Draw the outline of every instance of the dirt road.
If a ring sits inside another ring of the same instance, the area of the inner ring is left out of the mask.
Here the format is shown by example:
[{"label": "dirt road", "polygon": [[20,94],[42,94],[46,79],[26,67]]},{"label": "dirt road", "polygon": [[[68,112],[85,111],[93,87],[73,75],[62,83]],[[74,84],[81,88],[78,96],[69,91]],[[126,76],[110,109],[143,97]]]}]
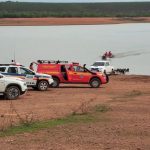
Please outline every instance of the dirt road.
[{"label": "dirt road", "polygon": [[[71,113],[71,112],[85,101],[93,100],[93,105],[98,104],[102,104],[107,105],[112,109],[103,115],[103,118],[99,122],[83,124],[75,124],[59,126],[54,128],[40,131],[33,133],[27,133],[19,135],[8,137],[0,138],[0,142],[1,148],[7,150],[20,149],[24,150],[27,149],[38,150],[36,149],[45,150],[92,150],[109,150],[107,149],[116,150],[150,150],[150,111],[149,107],[150,93],[150,76],[111,76],[108,84],[100,86],[102,87],[94,90],[87,85],[61,85],[62,88],[50,89],[46,92],[41,92],[30,90],[28,92],[25,96],[20,97],[20,99],[12,102],[16,110],[22,117],[28,114],[33,114],[34,118],[42,120],[64,116]],[[4,121],[2,116],[9,116],[10,113],[12,113],[9,108],[10,106],[10,101],[3,100],[1,97],[0,104],[1,107],[0,112],[1,118],[0,122]]]},{"label": "dirt road", "polygon": [[0,26],[38,26],[61,25],[90,25],[107,24],[112,24],[129,23],[149,23],[150,21],[150,17],[116,17],[112,18],[108,17],[99,17],[93,18],[93,17],[91,18],[0,18]]}]

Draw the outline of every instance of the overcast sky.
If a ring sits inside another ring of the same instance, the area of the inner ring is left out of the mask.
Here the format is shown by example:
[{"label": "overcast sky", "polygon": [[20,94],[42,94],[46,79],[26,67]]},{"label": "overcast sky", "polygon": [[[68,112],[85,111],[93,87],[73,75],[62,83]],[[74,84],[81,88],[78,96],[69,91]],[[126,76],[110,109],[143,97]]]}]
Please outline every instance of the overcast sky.
[{"label": "overcast sky", "polygon": [[[130,2],[133,1],[131,2],[135,1],[137,2],[141,1],[139,2],[146,1],[144,2],[149,1],[150,3],[150,0],[10,0],[12,1],[16,1],[25,2],[23,1],[30,2]],[[1,1],[8,1],[6,0],[0,0]]]}]

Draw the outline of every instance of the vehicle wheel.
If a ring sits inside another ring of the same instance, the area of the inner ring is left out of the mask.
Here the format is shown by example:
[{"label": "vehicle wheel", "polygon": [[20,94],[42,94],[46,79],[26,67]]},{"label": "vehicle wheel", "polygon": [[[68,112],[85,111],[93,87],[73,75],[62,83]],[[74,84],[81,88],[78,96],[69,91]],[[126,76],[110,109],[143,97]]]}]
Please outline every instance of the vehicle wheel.
[{"label": "vehicle wheel", "polygon": [[38,88],[38,90],[42,91],[46,91],[48,88],[48,82],[44,80],[40,80],[42,81],[39,81],[37,86]]},{"label": "vehicle wheel", "polygon": [[52,85],[53,88],[55,88],[59,87],[60,82],[59,79],[54,77],[53,79],[54,81]]},{"label": "vehicle wheel", "polygon": [[100,86],[101,82],[98,78],[93,78],[90,82],[90,86],[93,88],[98,88]]},{"label": "vehicle wheel", "polygon": [[16,86],[9,86],[6,90],[5,97],[6,95],[6,99],[10,100],[14,100],[18,98],[20,95],[20,89]]}]

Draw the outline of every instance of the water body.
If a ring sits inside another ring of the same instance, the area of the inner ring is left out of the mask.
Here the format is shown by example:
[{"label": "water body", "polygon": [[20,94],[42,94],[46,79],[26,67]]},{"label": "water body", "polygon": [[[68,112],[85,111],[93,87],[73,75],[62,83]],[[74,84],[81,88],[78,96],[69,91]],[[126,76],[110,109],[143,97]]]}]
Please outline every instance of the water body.
[{"label": "water body", "polygon": [[97,60],[101,60],[101,55],[106,51],[111,51],[116,57],[110,61],[115,68],[130,68],[130,74],[137,74],[150,75],[150,23],[131,23],[131,24],[97,25],[86,25],[64,26],[0,26],[0,63],[9,63],[11,59],[13,59],[15,53],[16,60],[28,67],[30,62],[35,61],[39,59],[60,60],[66,60],[75,62],[79,62],[82,64],[86,63],[88,67],[92,63]]}]

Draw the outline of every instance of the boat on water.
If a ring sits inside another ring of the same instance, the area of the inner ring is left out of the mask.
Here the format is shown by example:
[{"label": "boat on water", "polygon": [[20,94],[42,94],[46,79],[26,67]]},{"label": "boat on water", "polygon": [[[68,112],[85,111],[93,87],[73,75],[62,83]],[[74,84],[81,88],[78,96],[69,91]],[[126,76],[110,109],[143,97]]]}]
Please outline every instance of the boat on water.
[{"label": "boat on water", "polygon": [[111,51],[108,52],[107,50],[102,56],[102,60],[109,60],[109,59],[114,57],[114,56]]},{"label": "boat on water", "polygon": [[107,56],[103,55],[101,58],[103,59],[101,60],[108,60],[115,57],[113,56],[115,55]]}]

